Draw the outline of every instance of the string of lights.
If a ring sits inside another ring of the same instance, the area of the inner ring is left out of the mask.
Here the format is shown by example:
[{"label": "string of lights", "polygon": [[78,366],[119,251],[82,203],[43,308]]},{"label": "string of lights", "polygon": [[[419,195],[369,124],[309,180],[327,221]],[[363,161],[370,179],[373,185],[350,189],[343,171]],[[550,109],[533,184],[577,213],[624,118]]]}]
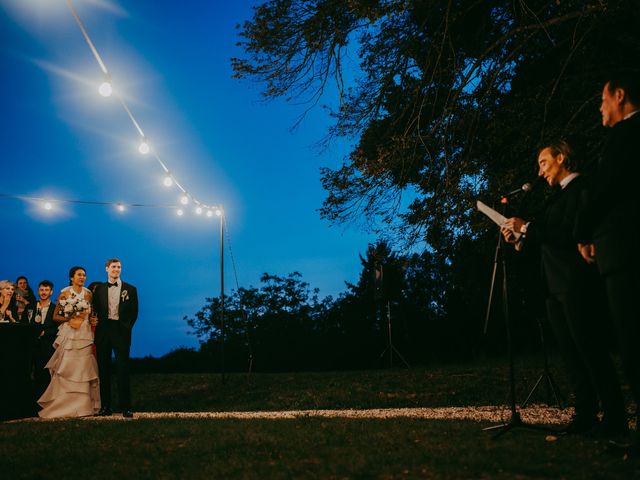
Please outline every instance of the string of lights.
[{"label": "string of lights", "polygon": [[[88,205],[111,206],[120,212],[124,212],[129,208],[145,208],[168,209],[175,209],[179,216],[185,215],[184,209],[175,205],[132,203],[105,201],[87,200],[43,197],[15,194],[0,193],[0,198],[4,198],[35,202],[42,206],[43,210],[52,210],[56,204],[83,204]],[[208,217],[216,216],[221,217],[223,212],[220,208],[208,208],[199,212]]]},{"label": "string of lights", "polygon": [[208,216],[212,216],[208,212],[223,212],[222,205],[210,205],[202,202],[191,194],[176,178],[167,165],[161,158],[155,148],[153,148],[140,124],[133,114],[123,97],[119,94],[118,89],[113,86],[112,76],[94,44],[85,26],[73,5],[72,0],[67,0],[67,4],[86,42],[101,70],[105,78],[98,88],[99,94],[105,97],[115,96],[123,108],[137,132],[139,139],[138,152],[143,155],[151,154],[156,160],[164,172],[164,177],[163,184],[167,187],[172,187],[174,184],[181,192],[179,200],[182,207],[177,207],[176,213],[179,215],[184,215],[184,208],[191,203],[195,204],[194,212],[199,215],[203,213]]}]

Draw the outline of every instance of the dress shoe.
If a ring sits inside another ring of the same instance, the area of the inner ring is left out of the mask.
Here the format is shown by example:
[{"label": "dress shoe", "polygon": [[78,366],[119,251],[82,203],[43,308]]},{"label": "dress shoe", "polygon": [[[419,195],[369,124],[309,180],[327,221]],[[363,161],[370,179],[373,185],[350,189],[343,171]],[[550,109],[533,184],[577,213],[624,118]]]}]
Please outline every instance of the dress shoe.
[{"label": "dress shoe", "polygon": [[106,407],[102,407],[96,415],[97,416],[103,416],[101,417],[107,416],[111,416],[112,414],[112,413],[111,409]]},{"label": "dress shoe", "polygon": [[122,412],[123,417],[128,418],[133,418],[133,412],[130,410],[123,410],[123,414]]}]

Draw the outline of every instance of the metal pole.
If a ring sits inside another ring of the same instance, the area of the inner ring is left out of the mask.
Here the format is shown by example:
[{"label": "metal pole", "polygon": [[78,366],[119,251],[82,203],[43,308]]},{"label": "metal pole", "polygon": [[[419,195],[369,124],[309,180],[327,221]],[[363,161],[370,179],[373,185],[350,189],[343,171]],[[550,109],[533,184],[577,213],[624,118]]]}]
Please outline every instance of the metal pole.
[{"label": "metal pole", "polygon": [[225,338],[225,309],[224,270],[224,212],[223,209],[220,218],[220,290],[220,300],[221,310],[220,314],[221,336],[220,354],[221,362],[221,379],[223,384],[226,384],[225,369],[225,358],[224,354]]}]

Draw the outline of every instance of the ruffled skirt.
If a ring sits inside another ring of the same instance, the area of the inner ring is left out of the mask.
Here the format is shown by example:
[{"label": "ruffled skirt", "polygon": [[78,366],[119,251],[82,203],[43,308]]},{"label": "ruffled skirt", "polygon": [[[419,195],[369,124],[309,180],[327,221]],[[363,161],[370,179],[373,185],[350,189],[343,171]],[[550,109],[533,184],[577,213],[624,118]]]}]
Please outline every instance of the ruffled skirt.
[{"label": "ruffled skirt", "polygon": [[96,359],[92,352],[93,336],[89,323],[86,319],[78,329],[71,328],[67,323],[63,323],[59,328],[57,337],[54,343],[55,352],[45,366],[50,371],[51,381],[47,389],[38,401],[39,405],[44,408],[39,412],[39,417],[46,418],[77,417],[94,415],[100,410],[100,400],[98,370]]}]

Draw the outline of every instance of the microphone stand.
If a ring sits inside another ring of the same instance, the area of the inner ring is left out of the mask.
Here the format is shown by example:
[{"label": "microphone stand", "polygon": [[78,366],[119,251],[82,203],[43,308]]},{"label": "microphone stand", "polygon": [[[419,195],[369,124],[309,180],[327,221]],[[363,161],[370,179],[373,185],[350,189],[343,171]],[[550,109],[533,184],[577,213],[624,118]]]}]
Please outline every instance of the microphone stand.
[{"label": "microphone stand", "polygon": [[[522,427],[540,431],[548,431],[546,427],[526,424],[522,421],[520,413],[517,409],[516,405],[515,382],[515,371],[511,329],[511,322],[508,303],[508,282],[506,254],[504,250],[504,241],[501,233],[499,230],[497,243],[494,258],[494,262],[489,299],[485,320],[485,326],[484,333],[486,334],[488,325],[497,270],[499,264],[502,269],[502,307],[505,324],[505,328],[509,366],[509,402],[511,417],[508,421],[502,424],[484,428],[483,431],[491,431],[496,432],[494,438],[497,438],[515,428]],[[507,202],[503,201],[505,207]],[[503,216],[505,208],[503,210]]]}]

